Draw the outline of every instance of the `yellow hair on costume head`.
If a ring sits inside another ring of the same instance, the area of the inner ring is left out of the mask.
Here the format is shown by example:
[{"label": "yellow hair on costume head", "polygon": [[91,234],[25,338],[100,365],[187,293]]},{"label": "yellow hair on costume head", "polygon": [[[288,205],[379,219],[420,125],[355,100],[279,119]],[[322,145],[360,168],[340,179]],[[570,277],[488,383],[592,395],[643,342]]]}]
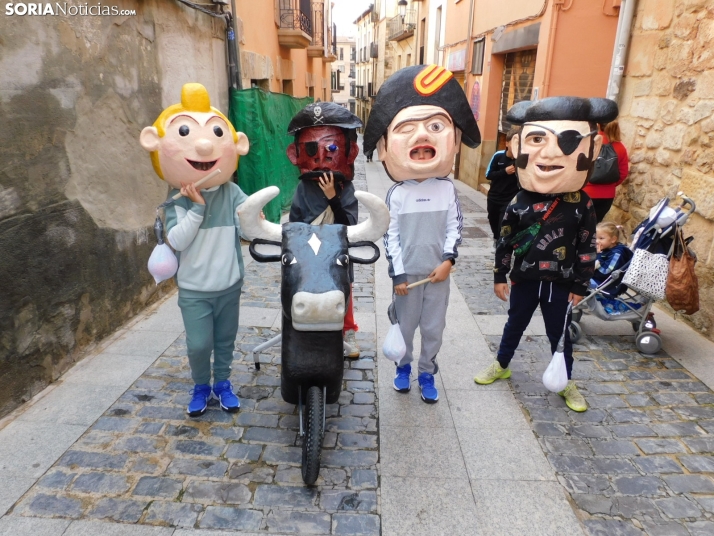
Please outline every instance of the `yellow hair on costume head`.
[{"label": "yellow hair on costume head", "polygon": [[[181,96],[181,103],[172,105],[166,108],[159,116],[153,125],[157,130],[159,137],[165,136],[165,128],[167,120],[174,115],[184,112],[214,113],[226,122],[231,132],[234,142],[238,143],[238,134],[234,127],[228,118],[218,110],[210,105],[210,98],[206,89],[202,84],[196,83],[187,83],[182,87]],[[164,180],[160,165],[158,151],[152,151],[150,155],[153,167],[159,177]]]}]

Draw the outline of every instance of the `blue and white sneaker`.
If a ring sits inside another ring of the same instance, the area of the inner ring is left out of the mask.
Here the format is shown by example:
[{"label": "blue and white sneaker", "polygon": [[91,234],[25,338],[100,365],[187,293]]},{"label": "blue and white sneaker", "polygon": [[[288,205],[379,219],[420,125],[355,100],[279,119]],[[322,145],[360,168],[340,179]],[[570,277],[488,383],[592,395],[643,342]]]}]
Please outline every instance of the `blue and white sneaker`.
[{"label": "blue and white sneaker", "polygon": [[233,391],[232,385],[229,380],[224,380],[214,384],[213,389],[213,395],[218,400],[222,410],[233,413],[238,411],[240,407],[240,401]]},{"label": "blue and white sneaker", "polygon": [[418,375],[418,381],[421,391],[421,397],[424,402],[429,403],[436,403],[438,400],[438,391],[434,384],[434,375],[424,372]]},{"label": "blue and white sneaker", "polygon": [[187,408],[188,415],[192,417],[197,417],[204,414],[207,408],[208,402],[211,396],[211,386],[207,384],[196,384],[190,393],[192,398]]},{"label": "blue and white sneaker", "polygon": [[401,367],[397,366],[396,371],[395,378],[393,384],[395,390],[399,392],[405,393],[410,391],[411,385],[411,364],[407,364]]}]

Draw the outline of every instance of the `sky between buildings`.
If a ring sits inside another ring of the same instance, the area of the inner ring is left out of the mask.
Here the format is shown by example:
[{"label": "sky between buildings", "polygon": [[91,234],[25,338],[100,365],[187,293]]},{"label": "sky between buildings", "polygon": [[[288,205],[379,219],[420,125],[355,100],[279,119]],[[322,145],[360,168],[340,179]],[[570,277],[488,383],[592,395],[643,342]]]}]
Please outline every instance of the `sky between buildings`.
[{"label": "sky between buildings", "polygon": [[338,36],[356,36],[356,28],[354,22],[369,6],[374,1],[366,0],[334,0],[333,17],[333,21],[337,27],[337,32]]}]

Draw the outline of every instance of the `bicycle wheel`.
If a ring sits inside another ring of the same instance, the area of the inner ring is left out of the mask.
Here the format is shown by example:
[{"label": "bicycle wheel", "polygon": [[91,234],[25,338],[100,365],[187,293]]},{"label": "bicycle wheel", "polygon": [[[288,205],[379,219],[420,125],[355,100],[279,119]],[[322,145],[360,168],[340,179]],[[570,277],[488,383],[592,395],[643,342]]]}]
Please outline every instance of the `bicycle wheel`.
[{"label": "bicycle wheel", "polygon": [[309,388],[307,395],[306,406],[304,413],[304,434],[302,448],[302,478],[307,485],[313,485],[319,476],[321,452],[322,441],[324,433],[324,410],[323,391],[318,387],[314,386]]}]

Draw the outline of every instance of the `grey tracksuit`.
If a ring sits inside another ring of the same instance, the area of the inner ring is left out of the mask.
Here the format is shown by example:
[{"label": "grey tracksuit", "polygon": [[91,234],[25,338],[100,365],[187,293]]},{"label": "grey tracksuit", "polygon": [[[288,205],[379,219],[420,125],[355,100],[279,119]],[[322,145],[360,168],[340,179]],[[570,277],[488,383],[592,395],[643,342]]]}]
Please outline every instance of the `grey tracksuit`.
[{"label": "grey tracksuit", "polygon": [[[457,249],[461,241],[463,222],[455,187],[449,178],[432,178],[421,182],[412,180],[396,183],[388,192],[386,202],[390,212],[390,224],[384,240],[389,267],[389,273],[394,285],[414,282],[425,278],[445,260],[455,260],[458,255]],[[441,346],[449,295],[450,278],[435,284],[431,283],[410,289],[408,296],[395,296],[397,318],[408,350],[399,365],[403,366],[413,361],[413,339],[416,328],[420,327],[421,339],[421,354],[418,367],[419,373],[426,372],[434,375],[438,370],[436,357]]]},{"label": "grey tracksuit", "polygon": [[[187,197],[182,197],[166,209],[166,222],[168,242],[176,251],[180,263],[176,278],[179,289],[179,304],[184,322],[189,360],[193,380],[197,384],[209,384],[211,379],[211,351],[214,355],[213,371],[214,383],[229,379],[238,324],[239,302],[244,273],[244,268],[240,245],[240,227],[236,209],[248,198],[236,184],[230,182],[225,184],[201,191],[206,205],[193,204]],[[178,190],[172,190],[168,195],[173,196]]]}]

